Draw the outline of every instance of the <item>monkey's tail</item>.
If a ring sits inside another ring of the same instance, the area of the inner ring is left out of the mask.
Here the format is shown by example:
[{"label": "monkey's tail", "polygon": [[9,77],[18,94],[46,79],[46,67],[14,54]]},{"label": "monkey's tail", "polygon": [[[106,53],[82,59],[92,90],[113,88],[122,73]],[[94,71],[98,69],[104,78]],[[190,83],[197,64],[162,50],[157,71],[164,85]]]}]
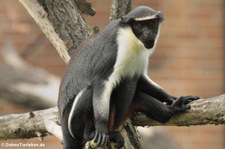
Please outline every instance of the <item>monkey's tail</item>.
[{"label": "monkey's tail", "polygon": [[70,149],[83,149],[84,147],[83,143],[81,143],[81,142],[76,140],[75,142],[74,140],[74,147]]},{"label": "monkey's tail", "polygon": [[83,149],[84,147],[83,143],[81,141],[75,139],[71,140],[70,141],[68,140],[64,140],[67,141],[63,143],[65,144],[62,146],[64,146],[63,149]]},{"label": "monkey's tail", "polygon": [[67,115],[64,116],[66,117],[62,117],[61,120],[61,124],[63,136],[63,149],[83,149],[84,145],[83,147],[83,142],[80,138],[79,140],[79,136],[74,135],[73,137],[71,134],[67,126],[68,126],[67,122],[66,118],[67,120]]}]

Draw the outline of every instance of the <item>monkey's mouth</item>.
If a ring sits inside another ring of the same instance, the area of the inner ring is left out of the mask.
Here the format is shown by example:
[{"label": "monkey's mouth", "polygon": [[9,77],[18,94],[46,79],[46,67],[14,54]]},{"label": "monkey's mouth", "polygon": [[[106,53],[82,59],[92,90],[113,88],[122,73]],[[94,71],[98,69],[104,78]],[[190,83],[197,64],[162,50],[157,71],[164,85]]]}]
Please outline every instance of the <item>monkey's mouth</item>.
[{"label": "monkey's mouth", "polygon": [[146,49],[152,49],[154,47],[155,41],[156,40],[148,40],[143,42]]}]

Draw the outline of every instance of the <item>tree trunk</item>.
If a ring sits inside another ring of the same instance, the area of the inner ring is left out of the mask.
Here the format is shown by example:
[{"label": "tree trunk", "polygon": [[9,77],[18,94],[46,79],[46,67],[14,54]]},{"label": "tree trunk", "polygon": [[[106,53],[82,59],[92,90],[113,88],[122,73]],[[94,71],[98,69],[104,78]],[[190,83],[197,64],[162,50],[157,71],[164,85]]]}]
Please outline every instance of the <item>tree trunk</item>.
[{"label": "tree trunk", "polygon": [[110,20],[114,20],[123,16],[127,14],[131,9],[131,0],[112,0],[111,13]]}]

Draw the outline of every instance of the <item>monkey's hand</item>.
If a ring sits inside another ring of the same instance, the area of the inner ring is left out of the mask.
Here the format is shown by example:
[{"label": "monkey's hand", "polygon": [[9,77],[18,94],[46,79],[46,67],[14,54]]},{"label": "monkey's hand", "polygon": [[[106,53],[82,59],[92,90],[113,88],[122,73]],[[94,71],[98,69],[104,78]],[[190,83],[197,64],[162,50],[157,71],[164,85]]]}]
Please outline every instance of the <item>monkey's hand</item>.
[{"label": "monkey's hand", "polygon": [[114,149],[119,149],[123,147],[124,145],[124,139],[122,135],[118,132],[116,131],[112,131],[114,132],[110,132],[109,137],[109,138],[111,142],[115,142],[116,143],[114,147],[116,148]]},{"label": "monkey's hand", "polygon": [[107,124],[106,126],[104,125],[98,125],[100,126],[96,126],[96,129],[94,139],[91,141],[95,143],[97,147],[103,147],[107,145],[105,144],[107,144],[109,140],[109,136],[107,128]]},{"label": "monkey's hand", "polygon": [[174,96],[171,96],[173,100],[175,100],[179,97]]},{"label": "monkey's hand", "polygon": [[171,108],[174,114],[175,114],[187,111],[188,110],[192,107],[191,106],[187,104],[190,103],[192,101],[199,99],[201,98],[197,96],[182,96],[180,97],[174,101],[172,105],[171,104]]}]

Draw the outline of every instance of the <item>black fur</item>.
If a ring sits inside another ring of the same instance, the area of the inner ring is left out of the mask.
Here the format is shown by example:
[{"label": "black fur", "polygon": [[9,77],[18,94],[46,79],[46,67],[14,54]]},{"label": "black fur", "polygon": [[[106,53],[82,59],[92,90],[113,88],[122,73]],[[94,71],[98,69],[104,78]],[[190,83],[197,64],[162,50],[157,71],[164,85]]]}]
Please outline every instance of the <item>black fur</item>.
[{"label": "black fur", "polygon": [[[118,52],[117,37],[118,29],[128,26],[131,27],[137,38],[143,43],[146,48],[152,48],[155,42],[154,41],[158,30],[158,26],[162,18],[161,14],[148,7],[138,7],[122,18],[113,21],[109,23],[104,30],[94,37],[85,42],[80,48],[79,52],[71,59],[61,82],[60,88],[58,105],[59,109],[63,135],[64,143],[64,149],[82,149],[86,142],[92,140],[100,146],[104,146],[109,140],[116,142],[118,148],[122,147],[124,142],[123,138],[116,132],[121,125],[123,125],[124,121],[136,112],[142,112],[151,118],[162,123],[167,121],[172,115],[188,110],[190,107],[186,105],[189,101],[191,101],[199,98],[194,96],[181,97],[177,100],[165,92],[164,90],[150,82],[144,75],[136,75],[132,78],[126,77],[122,77],[118,83],[114,86],[113,86],[110,98],[109,108],[101,105],[104,99],[101,98],[105,88],[104,84],[112,73],[117,59],[117,50]],[[157,17],[151,21],[149,20],[141,22],[140,30],[136,28],[134,19],[137,17],[144,17],[150,15],[156,15]],[[148,36],[142,39],[143,30],[143,26],[147,28],[147,31],[151,29],[154,35],[150,34],[150,42],[149,44]],[[71,131],[68,126],[68,119],[70,118]],[[74,104],[76,106],[72,112],[71,110]]]}]

